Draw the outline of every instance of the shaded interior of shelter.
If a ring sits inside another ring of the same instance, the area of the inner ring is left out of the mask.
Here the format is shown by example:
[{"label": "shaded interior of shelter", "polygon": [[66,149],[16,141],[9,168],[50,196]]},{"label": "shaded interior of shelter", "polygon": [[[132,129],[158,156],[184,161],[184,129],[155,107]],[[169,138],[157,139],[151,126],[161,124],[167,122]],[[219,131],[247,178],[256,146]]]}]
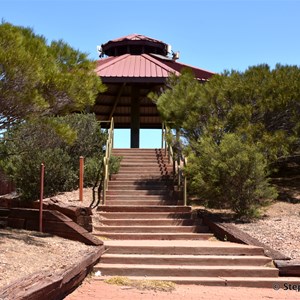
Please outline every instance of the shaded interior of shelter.
[{"label": "shaded interior of shelter", "polygon": [[159,92],[159,89],[162,85],[157,86],[149,84],[142,84],[138,83],[132,84],[106,84],[108,90],[104,93],[97,96],[96,104],[93,109],[99,120],[102,121],[110,120],[113,116],[114,120],[115,128],[123,128],[121,129],[131,128],[132,121],[132,117],[139,119],[139,128],[158,129],[162,129],[162,121],[157,109],[156,104],[151,101],[148,97],[148,95],[151,91],[155,91]]},{"label": "shaded interior of shelter", "polygon": [[[100,58],[97,63],[96,72],[107,88],[106,92],[98,95],[93,111],[96,115],[99,121],[103,121],[103,127],[107,121],[114,120],[114,127],[118,129],[130,129],[130,148],[140,148],[140,129],[162,129],[162,120],[155,104],[148,96],[150,92],[160,93],[164,89],[166,81],[170,74],[179,75],[181,70],[187,65],[176,62],[176,58],[170,56],[170,46],[163,42],[138,34],[133,34],[128,36],[109,41],[101,46]],[[211,77],[214,73],[190,66],[197,79],[204,82]]]}]

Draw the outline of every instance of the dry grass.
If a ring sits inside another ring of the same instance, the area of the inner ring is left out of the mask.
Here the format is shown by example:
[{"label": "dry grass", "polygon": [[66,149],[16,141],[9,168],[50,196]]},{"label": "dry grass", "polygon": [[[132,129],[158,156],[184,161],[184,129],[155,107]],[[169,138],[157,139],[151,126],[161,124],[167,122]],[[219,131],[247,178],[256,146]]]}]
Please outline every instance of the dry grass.
[{"label": "dry grass", "polygon": [[149,290],[158,291],[171,292],[175,290],[176,286],[176,284],[172,282],[167,281],[149,280],[146,279],[142,280],[133,280],[126,277],[119,276],[115,276],[105,280],[104,282],[110,284],[118,285],[123,286],[127,286],[136,288],[140,290]]}]

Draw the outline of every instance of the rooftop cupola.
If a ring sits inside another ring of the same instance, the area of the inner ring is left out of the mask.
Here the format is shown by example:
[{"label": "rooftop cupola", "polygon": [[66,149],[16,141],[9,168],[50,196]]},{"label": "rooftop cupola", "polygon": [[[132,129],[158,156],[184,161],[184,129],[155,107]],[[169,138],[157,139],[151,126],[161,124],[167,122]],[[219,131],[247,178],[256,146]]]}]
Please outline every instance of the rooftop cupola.
[{"label": "rooftop cupola", "polygon": [[147,37],[143,35],[137,34],[133,34],[113,40],[109,41],[106,43],[101,45],[98,49],[100,53],[100,57],[107,56],[120,56],[126,54],[136,55],[147,54],[158,54],[163,56],[167,56],[171,51],[170,46],[164,42]]}]

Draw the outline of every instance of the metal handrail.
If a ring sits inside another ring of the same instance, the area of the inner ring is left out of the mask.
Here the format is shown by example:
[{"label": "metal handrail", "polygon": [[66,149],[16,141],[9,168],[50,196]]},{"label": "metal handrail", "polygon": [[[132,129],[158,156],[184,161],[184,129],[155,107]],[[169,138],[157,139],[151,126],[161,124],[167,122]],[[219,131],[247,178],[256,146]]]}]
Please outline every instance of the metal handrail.
[{"label": "metal handrail", "polygon": [[109,167],[110,159],[114,142],[114,121],[112,117],[110,121],[105,121],[103,122],[110,123],[110,127],[108,130],[108,138],[106,144],[105,155],[103,159],[103,179],[102,200],[102,204],[105,205],[106,199],[106,193],[108,188],[109,174]]},{"label": "metal handrail", "polygon": [[[168,142],[167,138],[166,138],[170,131],[168,127],[164,122],[163,125],[163,136],[162,134],[165,143],[162,142],[162,147],[164,143],[165,145],[165,155],[168,154],[168,161],[170,164],[172,160],[173,166],[173,184],[177,183],[178,186],[178,187],[183,188],[183,198],[184,206],[188,205],[187,204],[187,178],[184,174],[182,168],[186,167],[187,163],[187,158],[183,156],[184,155],[180,152],[175,158],[175,152],[172,145]],[[180,137],[175,137],[178,138]],[[177,178],[177,182],[176,181]]]}]

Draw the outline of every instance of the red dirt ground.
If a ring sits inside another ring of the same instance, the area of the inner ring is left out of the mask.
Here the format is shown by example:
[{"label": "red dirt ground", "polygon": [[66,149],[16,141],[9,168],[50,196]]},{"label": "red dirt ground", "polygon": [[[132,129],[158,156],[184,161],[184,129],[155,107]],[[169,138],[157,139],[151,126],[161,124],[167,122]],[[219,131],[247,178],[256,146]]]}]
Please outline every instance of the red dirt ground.
[{"label": "red dirt ground", "polygon": [[161,300],[159,299],[168,300],[170,299],[175,300],[228,300],[274,300],[300,300],[300,292],[292,290],[282,290],[277,291],[264,288],[246,288],[224,287],[207,287],[196,285],[176,285],[175,291],[169,292],[160,292],[145,290],[139,290],[135,288],[107,284],[101,281],[86,279],[82,285],[71,294],[64,299],[69,300],[96,300],[100,299],[111,300]]}]

